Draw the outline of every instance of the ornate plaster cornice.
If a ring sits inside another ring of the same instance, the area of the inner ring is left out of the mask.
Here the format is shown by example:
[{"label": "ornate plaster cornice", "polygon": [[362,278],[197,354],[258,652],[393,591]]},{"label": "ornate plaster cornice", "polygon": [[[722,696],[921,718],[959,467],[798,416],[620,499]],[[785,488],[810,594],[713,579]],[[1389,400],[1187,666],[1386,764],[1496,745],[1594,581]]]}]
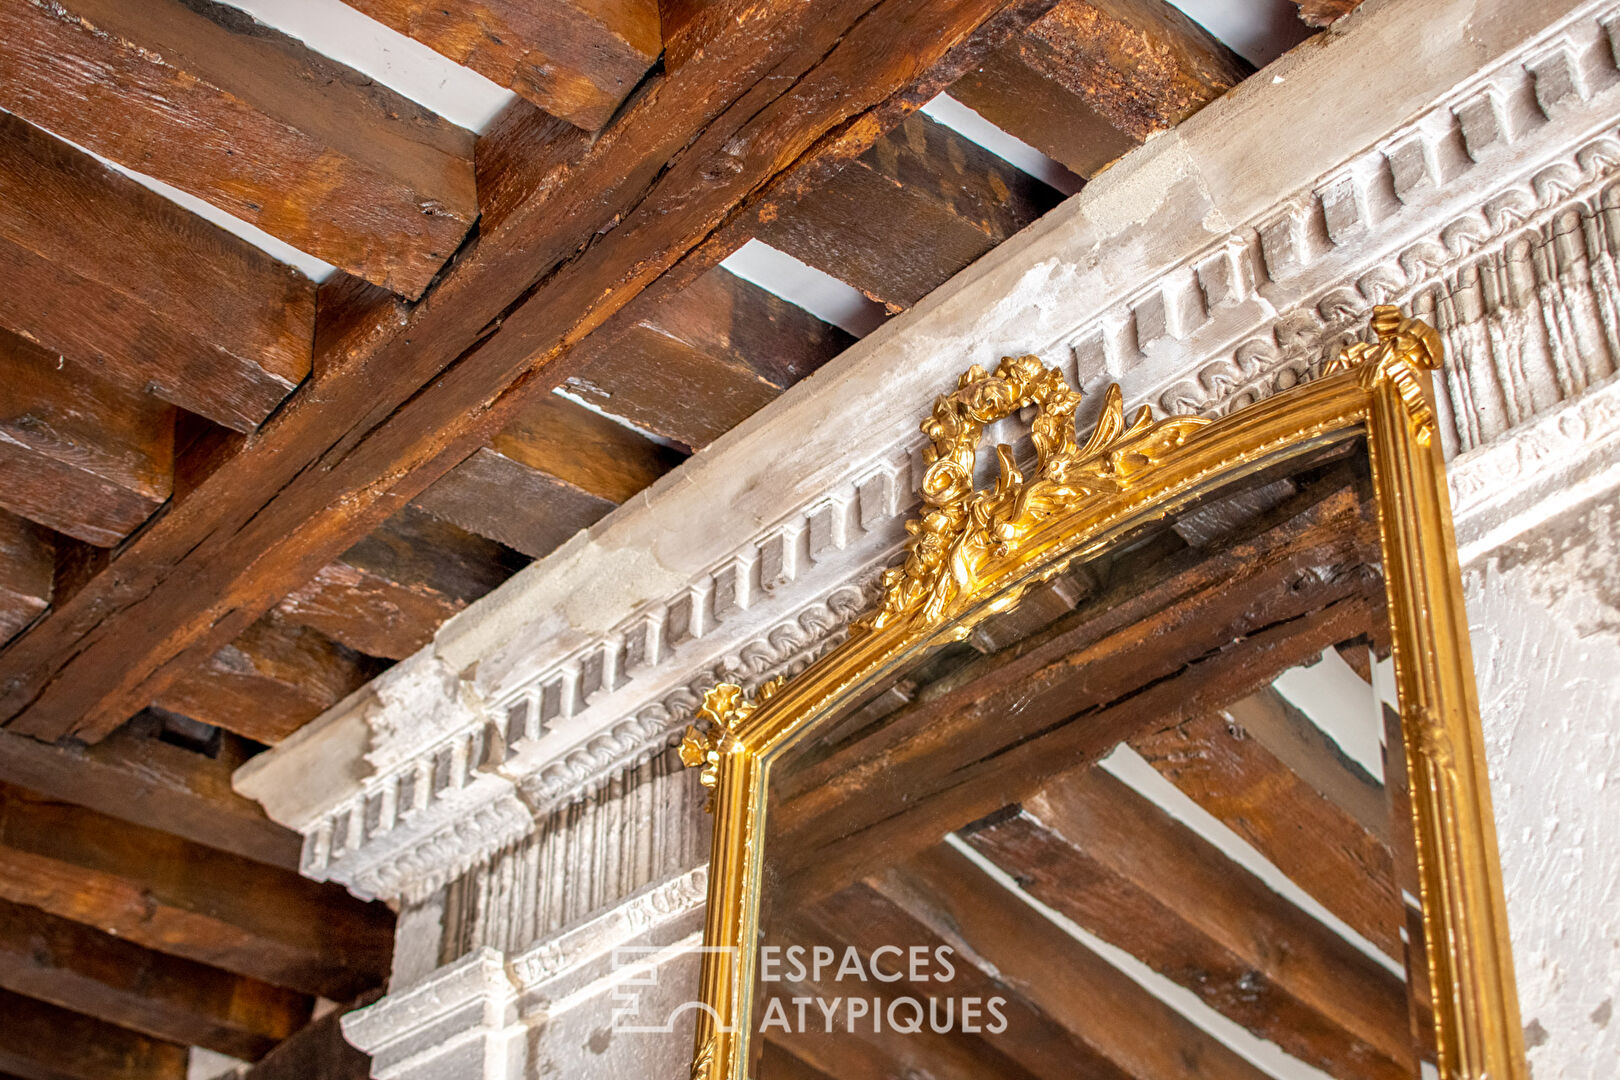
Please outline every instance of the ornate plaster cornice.
[{"label": "ornate plaster cornice", "polygon": [[[1291,57],[1113,167],[1065,205],[852,349],[639,498],[451,621],[432,644],[238,775],[238,786],[306,836],[304,872],[376,896],[419,891],[509,843],[539,815],[679,731],[698,702],[697,688],[725,678],[755,684],[804,666],[872,602],[874,578],[897,554],[921,469],[912,421],[965,363],[1035,351],[1088,390],[1117,380],[1130,400],[1178,413],[1216,414],[1311,376],[1380,302],[1402,302],[1440,326],[1452,361],[1443,431],[1452,450],[1467,450],[1528,422],[1616,369],[1618,191],[1608,185],[1620,162],[1619,4],[1460,0],[1418,5],[1372,2],[1348,33]],[[1422,38],[1425,58],[1396,81],[1368,79],[1370,56],[1385,64]],[[1468,48],[1436,38],[1472,26]]]}]

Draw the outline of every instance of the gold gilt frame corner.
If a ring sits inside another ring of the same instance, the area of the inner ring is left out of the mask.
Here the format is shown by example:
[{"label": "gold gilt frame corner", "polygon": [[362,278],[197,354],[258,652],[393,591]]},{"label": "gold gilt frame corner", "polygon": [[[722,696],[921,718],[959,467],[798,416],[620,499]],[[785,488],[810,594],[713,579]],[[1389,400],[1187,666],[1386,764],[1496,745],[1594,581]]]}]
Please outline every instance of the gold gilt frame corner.
[{"label": "gold gilt frame corner", "polygon": [[[934,642],[965,637],[980,619],[1014,605],[1025,587],[1102,548],[1118,523],[1175,500],[1214,477],[1259,467],[1274,457],[1366,432],[1378,508],[1395,671],[1407,751],[1440,1073],[1449,1080],[1527,1080],[1471,657],[1442,458],[1436,434],[1432,374],[1442,363],[1438,333],[1386,306],[1372,315],[1377,343],[1349,347],[1317,379],[1212,422],[1186,417],[1155,419],[1146,407],[1127,422],[1117,386],[1108,390],[1099,424],[1083,446],[1075,438],[1074,412],[1081,395],[1035,357],[1006,358],[993,374],[972,367],[921,426],[932,442],[922,486],[923,514],[911,523],[906,561],[885,574],[882,606],[856,624],[848,640],[790,682],[761,686],[752,700],[730,683],[712,689],[680,749],[684,763],[701,768],[715,821],[692,1077],[696,1080],[746,1080],[759,917],[767,788],[771,764],[847,693],[901,654]],[[986,424],[1035,405],[1032,433],[1038,460],[1027,478],[999,446],[1000,478],[991,490],[973,489],[974,458]]]}]

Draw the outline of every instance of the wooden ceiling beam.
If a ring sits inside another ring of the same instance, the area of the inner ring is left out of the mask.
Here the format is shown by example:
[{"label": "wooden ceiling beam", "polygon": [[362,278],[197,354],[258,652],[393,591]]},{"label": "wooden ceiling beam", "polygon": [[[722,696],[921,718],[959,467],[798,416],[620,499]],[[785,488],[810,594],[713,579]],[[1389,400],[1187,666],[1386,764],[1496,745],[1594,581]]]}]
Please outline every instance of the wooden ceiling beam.
[{"label": "wooden ceiling beam", "polygon": [[657,0],[623,0],[610,4],[574,0],[344,0],[362,12],[526,98],[549,113],[593,133],[602,128],[659,57],[663,45]]},{"label": "wooden ceiling beam", "polygon": [[947,845],[937,845],[875,880],[872,885],[886,898],[953,948],[961,963],[990,973],[1084,1049],[1063,1054],[1070,1070],[1059,1075],[1117,1076],[1140,1080],[1182,1077],[1203,1080],[1265,1080],[1266,1074],[1158,998],[999,883],[963,853]]},{"label": "wooden ceiling beam", "polygon": [[309,994],[344,1000],[384,979],[391,958],[392,916],[385,906],[357,901],[339,886],[318,884],[290,873],[79,807],[46,799],[14,787],[0,785],[0,898],[103,929],[138,945]]},{"label": "wooden ceiling beam", "polygon": [[1306,1063],[1344,1080],[1397,1080],[1415,1075],[1404,982],[1308,915],[1145,798],[1099,768],[1071,772],[1024,802],[1019,813],[967,831],[966,840],[1043,902],[1193,992],[1213,1008]]},{"label": "wooden ceiling beam", "polygon": [[[930,997],[940,989],[932,985],[913,995],[903,984],[862,981],[852,987],[848,980],[796,980],[784,970],[783,979],[760,983],[761,992],[779,999],[792,1031],[785,1033],[775,1026],[762,1033],[815,1070],[843,1080],[889,1080],[896,1077],[927,1077],[931,1080],[979,1080],[985,1076],[1008,1080],[1040,1080],[1001,1051],[999,1037],[966,1030],[957,1016],[951,1030],[937,1031],[926,1020],[916,1033],[898,1033],[872,1019],[875,1014],[887,1018],[888,1003],[901,996]],[[816,946],[831,947],[840,958],[845,954],[845,941],[819,926],[793,921],[766,936],[786,948],[800,947],[808,957]],[[841,1000],[830,1025],[814,1004],[805,1009],[806,1023],[797,1028],[797,1000],[814,999],[824,1003],[850,997],[864,998],[873,1011],[863,1019],[850,1020],[847,1008]],[[981,1011],[980,1020],[987,1025],[995,1018]]]},{"label": "wooden ceiling beam", "polygon": [[541,394],[531,399],[495,437],[418,496],[415,504],[443,519],[539,559],[656,480],[682,459],[638,433],[557,394]]},{"label": "wooden ceiling beam", "polygon": [[[497,543],[412,506],[399,512],[282,601],[277,610],[290,621],[314,629],[341,645],[371,656],[402,659],[425,645],[443,622],[502,583],[520,568],[523,561]],[[520,488],[505,487],[499,505],[511,519],[543,513]]]},{"label": "wooden ceiling beam", "polygon": [[1356,565],[1377,555],[1370,508],[1349,488],[1303,494],[1267,526],[1212,553],[1142,550],[1101,594],[1050,631],[1014,648],[1013,656],[988,656],[951,676],[950,689],[923,696],[893,714],[880,729],[779,780],[782,805],[773,811],[773,828],[791,859],[781,869],[786,887],[808,897],[827,895],[882,863],[930,845],[943,835],[1038,790],[1043,781],[1108,753],[1117,743],[1153,724],[1170,725],[1252,693],[1281,671],[1362,630],[1373,616],[1361,579],[1353,573],[1321,575],[1319,567]]},{"label": "wooden ceiling beam", "polygon": [[129,723],[92,747],[76,743],[57,746],[0,730],[0,781],[64,802],[71,802],[126,822],[177,835],[190,841],[293,872],[298,869],[301,841],[297,834],[271,821],[256,802],[233,791],[230,776],[244,758],[224,747],[213,757],[161,741]]},{"label": "wooden ceiling beam", "polygon": [[0,1070],[14,1074],[21,1080],[185,1080],[189,1054],[184,1046],[157,1039],[22,995],[0,989]]},{"label": "wooden ceiling beam", "polygon": [[603,411],[693,450],[706,446],[853,343],[853,336],[720,267],[714,267],[659,303],[632,302],[623,314],[634,323],[621,334],[595,333],[574,352],[581,370],[567,382],[569,390]]},{"label": "wooden ceiling beam", "polygon": [[1057,204],[1060,194],[959,134],[919,113],[913,114],[825,184],[810,191],[761,227],[757,238],[857,288],[895,313],[908,307]]},{"label": "wooden ceiling beam", "polygon": [[156,1038],[187,1046],[196,1045],[243,1060],[257,1060],[307,1022],[313,1003],[311,997],[191,961],[146,949],[86,925],[51,915],[41,910],[0,900],[0,989],[34,998]]},{"label": "wooden ceiling beam", "polygon": [[[50,357],[124,387],[131,394],[151,394],[240,431],[254,428],[309,373],[315,291],[310,281],[248,244],[14,116],[0,113],[0,325],[18,332]],[[0,28],[13,18],[28,17],[40,6],[25,0],[0,8]],[[107,117],[90,108],[83,117],[86,124],[107,125]],[[0,30],[0,57],[18,45]],[[22,83],[9,77],[0,84],[0,99]]]},{"label": "wooden ceiling beam", "polygon": [[0,329],[0,506],[57,531],[101,547],[114,546],[141,525],[166,501],[172,492],[176,409],[158,399],[123,388],[101,377],[91,365],[67,359]]},{"label": "wooden ceiling beam", "polygon": [[1087,179],[1153,135],[1165,131],[1235,85],[1252,69],[1193,20],[1163,0],[1062,0],[1054,9],[949,90],[952,95],[991,122]]},{"label": "wooden ceiling beam", "polygon": [[1406,917],[1395,882],[1389,847],[1268,751],[1263,743],[1227,715],[1212,714],[1131,739],[1131,746],[1183,792],[1240,836],[1321,904],[1389,956],[1400,960],[1404,954],[1400,933]]},{"label": "wooden ceiling beam", "polygon": [[[1092,1080],[1142,1080],[1100,1052],[1095,1039],[1079,1027],[1067,1027],[1059,1017],[1041,1005],[1039,989],[1021,986],[1015,958],[1012,971],[1004,971],[990,958],[997,940],[965,942],[963,930],[936,917],[950,908],[933,906],[925,885],[912,874],[902,881],[895,873],[886,873],[831,896],[803,914],[817,940],[852,944],[869,963],[874,950],[884,946],[927,949],[932,957],[944,946],[954,970],[950,981],[906,987],[917,997],[1004,999],[1005,1028],[993,1037],[997,1050],[1039,1080],[1066,1080],[1077,1075]],[[1074,986],[1076,995],[1096,989],[1122,992],[1124,1006],[1135,1002],[1128,989],[1087,977],[1093,973],[1082,956],[1078,967],[1070,966],[1067,953],[1062,949],[1045,955],[1045,974],[1053,988]],[[1002,910],[1006,932],[1026,936],[1031,945],[1049,945],[1027,912]],[[950,886],[965,903],[976,903],[975,880],[966,878]],[[1177,1033],[1173,1027],[1157,1032],[1156,1040],[1169,1044]],[[1221,1073],[1211,1072],[1212,1080],[1233,1080]],[[966,870],[981,879],[984,873],[969,865]],[[1240,1075],[1237,1080],[1261,1080]]]},{"label": "wooden ceiling beam", "polygon": [[104,571],[10,646],[0,660],[0,715],[19,731],[50,739],[72,732],[88,742],[102,737],[472,452],[516,413],[527,393],[543,393],[573,372],[557,360],[657,279],[676,292],[741,244],[729,223],[752,223],[783,199],[825,179],[1049,5],[1050,0],[853,0],[734,0],[733,17],[717,20],[717,33],[674,74],[647,84],[598,139],[555,134],[524,155],[532,167],[514,172],[504,217],[480,224],[478,241],[442,276],[429,298],[406,313],[382,304],[368,328],[350,327],[319,378],[293,395],[245,449],[210,473],[198,490],[129,543]]},{"label": "wooden ceiling beam", "polygon": [[382,668],[312,629],[291,622],[276,612],[263,616],[204,664],[171,683],[152,704],[272,746],[360,687]]},{"label": "wooden ceiling beam", "polygon": [[48,607],[52,598],[55,562],[55,545],[50,531],[21,517],[0,510],[0,645],[26,627]]},{"label": "wooden ceiling beam", "polygon": [[1327,27],[1360,6],[1361,0],[1295,0],[1300,9],[1300,17],[1309,27]]},{"label": "wooden ceiling beam", "polygon": [[0,9],[0,55],[5,57],[8,78],[0,85],[0,108],[120,164],[201,198],[299,249],[410,298],[419,296],[460,243],[477,214],[472,162],[473,136],[362,74],[328,59],[234,8],[206,0],[147,0],[136,7],[117,0],[23,0]]}]

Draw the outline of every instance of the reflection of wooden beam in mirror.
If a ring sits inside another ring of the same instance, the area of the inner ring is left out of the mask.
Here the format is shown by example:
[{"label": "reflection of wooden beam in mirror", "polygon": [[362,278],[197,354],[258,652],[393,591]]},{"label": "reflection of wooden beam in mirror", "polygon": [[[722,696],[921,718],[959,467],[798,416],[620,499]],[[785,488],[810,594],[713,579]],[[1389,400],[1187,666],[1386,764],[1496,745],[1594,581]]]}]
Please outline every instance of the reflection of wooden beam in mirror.
[{"label": "reflection of wooden beam in mirror", "polygon": [[1277,894],[1187,828],[1100,769],[1071,772],[1025,803],[1022,811],[973,831],[966,837],[973,846],[1025,886],[1028,893],[1197,994],[1212,1007],[1295,1056],[1341,1079],[1410,1077],[1415,1072],[1403,983],[1398,977]]},{"label": "reflection of wooden beam in mirror", "polygon": [[1051,632],[952,676],[950,691],[926,696],[895,713],[885,725],[792,777],[782,777],[780,807],[772,809],[773,846],[787,854],[791,876],[782,886],[807,897],[826,895],[884,863],[929,846],[947,832],[1037,790],[1056,774],[1102,756],[1118,742],[1153,724],[1169,724],[1219,708],[1262,687],[1275,672],[1303,662],[1335,642],[1358,634],[1372,616],[1361,574],[1323,571],[1369,561],[1375,540],[1369,509],[1350,489],[1309,490],[1254,534],[1209,552],[1147,553],[1139,565],[1124,566],[1101,595]]},{"label": "reflection of wooden beam in mirror", "polygon": [[[1404,954],[1399,934],[1403,916],[1387,849],[1379,837],[1319,792],[1238,723],[1219,714],[1207,714],[1166,730],[1137,736],[1130,745],[1178,788],[1256,849],[1320,903],[1387,954],[1398,959]],[[1268,689],[1238,704],[1244,706],[1272,694]]]},{"label": "reflection of wooden beam in mirror", "polygon": [[[1014,1080],[1040,1080],[1002,1052],[1000,1036],[987,1036],[958,1028],[936,1031],[925,1014],[920,1031],[898,1033],[888,1021],[888,1003],[912,995],[926,1001],[927,988],[914,995],[906,984],[847,979],[813,981],[784,979],[759,983],[762,991],[779,999],[792,1032],[784,1033],[777,1024],[762,1023],[768,1042],[780,1042],[801,1063],[842,1080],[888,1080],[893,1077],[927,1076],[935,1080],[976,1080],[988,1076]],[[802,947],[808,957],[816,946],[831,947],[841,959],[849,944],[842,935],[852,928],[797,922],[780,934],[768,935],[773,944]],[[871,1012],[851,1021],[850,999],[860,999],[869,1009],[882,1011],[884,1018],[875,1021]],[[977,1026],[989,1025],[995,1018],[980,1007]],[[909,1027],[913,1009],[903,1004],[897,1013]],[[797,1001],[805,1001],[805,1024],[799,1026]],[[952,996],[953,1022],[960,1023]],[[775,1080],[775,1074],[764,1072],[761,1080]],[[823,1010],[832,1010],[830,1022]]]},{"label": "reflection of wooden beam in mirror", "polygon": [[[1063,1080],[1079,1074],[1093,1080],[1123,1080],[1128,1077],[1083,1038],[1027,999],[1019,988],[1009,984],[996,964],[965,948],[958,928],[941,919],[920,884],[890,875],[854,885],[817,905],[813,916],[816,925],[859,949],[864,957],[880,946],[936,948],[948,944],[958,953],[951,958],[956,972],[947,985],[931,982],[917,987],[925,995],[1006,999],[1006,1029],[993,1037],[996,1048],[1040,1080]],[[986,951],[983,943],[975,936],[973,949]],[[1048,972],[1055,969],[1056,957],[1048,956]],[[1067,987],[1072,982],[1068,970],[1060,981]],[[1005,927],[1010,932],[1022,932],[1020,923]]]},{"label": "reflection of wooden beam in mirror", "polygon": [[1000,1047],[1045,1023],[1061,1032],[1058,1076],[1125,1077],[1140,1080],[1185,1076],[1209,1080],[1261,1080],[1267,1075],[1124,974],[1068,932],[1040,914],[956,849],[940,844],[874,882],[887,899],[962,956],[957,968],[1000,980],[1003,993],[1017,998],[1031,1014],[1029,1024],[1010,1016],[1007,1031],[996,1040]]}]

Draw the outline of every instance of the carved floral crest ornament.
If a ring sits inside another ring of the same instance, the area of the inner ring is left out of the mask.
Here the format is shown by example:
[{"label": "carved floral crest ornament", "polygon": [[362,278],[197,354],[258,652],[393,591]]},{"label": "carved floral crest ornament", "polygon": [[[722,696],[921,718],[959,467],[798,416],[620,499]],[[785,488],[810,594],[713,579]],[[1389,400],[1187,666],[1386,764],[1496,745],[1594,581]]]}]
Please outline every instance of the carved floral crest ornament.
[{"label": "carved floral crest ornament", "polygon": [[[1123,483],[1210,422],[1200,417],[1180,417],[1155,421],[1150,406],[1143,406],[1127,426],[1119,386],[1107,389],[1102,413],[1084,447],[1076,441],[1075,413],[1083,394],[1068,385],[1061,372],[1031,355],[1004,358],[992,375],[976,364],[960,377],[956,392],[937,398],[931,416],[920,425],[931,444],[924,452],[928,465],[920,486],[925,512],[905,525],[911,536],[905,564],[885,572],[883,606],[858,625],[875,630],[909,615],[927,623],[938,622],[954,598],[971,590],[989,560],[1008,557],[1035,524],[1088,498],[1119,491]],[[996,446],[999,474],[992,490],[974,489],[975,461],[985,426],[1029,407],[1036,411],[1030,430],[1037,460],[1028,479],[1016,466],[1012,446]]]},{"label": "carved floral crest ornament", "polygon": [[[1136,522],[1171,512],[1233,480],[1325,447],[1365,445],[1377,504],[1383,577],[1409,779],[1439,1071],[1448,1080],[1526,1080],[1525,1065],[1461,587],[1433,402],[1432,372],[1441,366],[1441,338],[1431,327],[1382,306],[1371,317],[1376,343],[1354,345],[1324,367],[1322,376],[1211,422],[1191,417],[1156,419],[1145,408],[1127,423],[1118,387],[1107,390],[1099,419],[1083,446],[1074,429],[1081,394],[1033,356],[1004,359],[993,373],[971,367],[921,426],[931,440],[922,484],[923,512],[912,523],[905,561],[886,573],[881,604],[844,643],[788,682],[772,681],[750,699],[736,683],[711,689],[679,750],[687,766],[701,766],[715,820],[692,1076],[706,1080],[742,1080],[747,1076],[771,766],[781,755],[901,662],[967,632],[976,619],[1016,604],[1027,586],[1110,544]],[[986,426],[1030,408],[1034,464],[1021,470],[1010,446],[997,446],[998,476],[989,489],[974,488],[975,461]]]}]

